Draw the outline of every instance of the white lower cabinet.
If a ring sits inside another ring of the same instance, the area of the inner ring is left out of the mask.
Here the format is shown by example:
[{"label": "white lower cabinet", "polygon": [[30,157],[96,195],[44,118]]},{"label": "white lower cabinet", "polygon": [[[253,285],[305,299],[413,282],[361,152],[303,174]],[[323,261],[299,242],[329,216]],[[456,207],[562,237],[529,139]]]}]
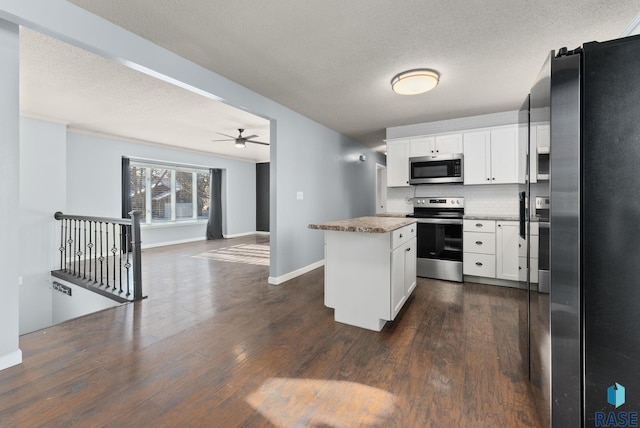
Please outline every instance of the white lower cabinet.
[{"label": "white lower cabinet", "polygon": [[[464,275],[512,281],[526,281],[526,248],[519,234],[519,221],[474,220],[465,219],[463,223],[463,271]],[[530,256],[531,282],[538,283],[538,225],[531,222],[531,252]]]},{"label": "white lower cabinet", "polygon": [[368,233],[333,231],[329,230],[325,231],[325,305],[334,309],[334,317],[336,321],[376,331],[380,331],[386,322],[394,319],[416,287],[416,223],[385,233]]},{"label": "white lower cabinet", "polygon": [[495,220],[469,220],[465,219],[463,222],[463,274],[474,276],[495,278],[496,271],[495,234]]},{"label": "white lower cabinet", "polygon": [[519,271],[520,262],[519,257],[520,253],[519,248],[520,241],[519,228],[519,222],[515,221],[498,221],[496,226],[496,278],[514,281],[519,281],[520,276]]}]

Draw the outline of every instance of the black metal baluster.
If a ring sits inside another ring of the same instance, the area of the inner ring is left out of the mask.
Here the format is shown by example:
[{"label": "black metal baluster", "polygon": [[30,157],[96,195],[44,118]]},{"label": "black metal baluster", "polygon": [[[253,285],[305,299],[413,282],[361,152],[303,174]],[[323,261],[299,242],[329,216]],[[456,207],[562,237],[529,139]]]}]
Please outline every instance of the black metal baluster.
[{"label": "black metal baluster", "polygon": [[82,229],[81,220],[77,220],[77,231],[76,242],[77,240],[76,247],[77,249],[75,254],[77,257],[77,264],[78,270],[77,277],[79,278],[82,276],[81,271],[82,265],[81,260],[82,250],[81,246],[82,242]]},{"label": "black metal baluster", "polygon": [[64,270],[64,238],[65,240],[64,233],[64,221],[63,221],[59,224],[61,224],[61,232],[60,230],[61,238],[61,243],[59,248],[60,256],[60,270]]},{"label": "black metal baluster", "polygon": [[65,220],[65,271],[66,273],[70,273],[70,266],[68,262],[68,255],[69,251],[66,249],[68,245],[70,250],[71,241],[70,238],[70,224],[71,220]]},{"label": "black metal baluster", "polygon": [[[94,270],[94,283],[97,283],[98,279],[98,269],[97,265],[98,261],[98,249],[96,248],[95,254],[94,265],[95,269]],[[98,223],[97,221],[94,228],[95,244],[98,245]]]},{"label": "black metal baluster", "polygon": [[73,226],[72,235],[73,233],[71,240],[72,245],[70,245],[71,255],[71,262],[73,266],[73,270],[72,273],[75,277],[76,273],[76,265],[75,261],[76,245],[75,241],[77,229],[77,221],[73,219]]},{"label": "black metal baluster", "polygon": [[129,260],[130,252],[129,253],[130,245],[130,226],[125,226],[125,243],[126,261],[125,265],[126,272],[126,276],[127,290],[126,297],[130,296],[130,278],[129,274],[131,265]]},{"label": "black metal baluster", "polygon": [[91,280],[92,278],[92,266],[91,262],[92,258],[92,250],[93,246],[92,237],[92,232],[91,232],[93,221],[89,221],[89,242],[87,246],[88,246],[89,250],[89,258],[88,256],[89,262],[88,261],[89,271],[89,278],[87,279]]},{"label": "black metal baluster", "polygon": [[83,279],[87,280],[86,279],[86,274],[87,260],[86,256],[87,240],[86,220],[84,220],[83,223],[84,240],[84,244],[83,249],[84,249],[83,268]]},{"label": "black metal baluster", "polygon": [[116,227],[115,223],[112,223],[112,232],[113,246],[111,249],[111,251],[113,255],[113,289],[115,292],[116,288],[117,277],[116,272],[116,252],[117,254],[116,240],[117,236],[116,235]]},{"label": "black metal baluster", "polygon": [[106,257],[106,273],[107,271],[106,278],[106,282],[107,290],[110,286],[109,281],[109,232],[108,223],[105,223],[105,235],[106,243],[105,247]]},{"label": "black metal baluster", "polygon": [[103,238],[102,227],[102,222],[100,222],[100,255],[99,259],[100,263],[100,286],[104,285],[103,276],[103,263],[104,259],[103,254],[103,241],[102,236]]},{"label": "black metal baluster", "polygon": [[122,239],[122,230],[124,226],[121,225],[118,227],[119,231],[119,237],[118,241],[120,246],[120,248],[118,251],[118,257],[119,265],[118,269],[119,275],[119,291],[120,295],[123,291],[122,286],[122,254],[122,249],[121,247],[123,242]]}]

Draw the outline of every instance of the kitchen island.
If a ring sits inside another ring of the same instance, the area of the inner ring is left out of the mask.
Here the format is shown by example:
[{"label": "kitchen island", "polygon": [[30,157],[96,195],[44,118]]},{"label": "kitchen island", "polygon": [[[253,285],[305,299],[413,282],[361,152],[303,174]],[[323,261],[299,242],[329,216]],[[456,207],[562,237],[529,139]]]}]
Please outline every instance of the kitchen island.
[{"label": "kitchen island", "polygon": [[310,229],[325,230],[325,306],[333,308],[336,321],[380,332],[386,322],[394,319],[416,286],[416,228],[415,219],[390,217],[361,217],[359,218],[308,225]]}]

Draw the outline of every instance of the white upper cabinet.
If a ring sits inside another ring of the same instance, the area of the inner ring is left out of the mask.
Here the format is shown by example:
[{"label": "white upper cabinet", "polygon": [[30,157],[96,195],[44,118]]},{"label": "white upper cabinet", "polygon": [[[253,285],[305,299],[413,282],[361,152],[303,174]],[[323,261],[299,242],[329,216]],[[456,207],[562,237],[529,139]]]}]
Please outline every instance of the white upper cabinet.
[{"label": "white upper cabinet", "polygon": [[464,153],[463,165],[464,171],[464,184],[490,184],[491,180],[491,156],[490,131],[465,132],[463,137],[464,141],[463,153]]},{"label": "white upper cabinet", "polygon": [[411,138],[410,143],[410,157],[428,156],[432,154],[435,143],[435,137],[419,137],[415,138]]},{"label": "white upper cabinet", "polygon": [[510,126],[508,127],[496,128],[491,130],[491,182],[494,184],[519,183],[518,168],[520,163],[518,145],[518,126]]},{"label": "white upper cabinet", "polygon": [[463,152],[463,142],[462,133],[457,134],[437,135],[433,144],[432,150],[432,154],[454,154]]},{"label": "white upper cabinet", "polygon": [[409,186],[409,166],[410,148],[411,140],[397,140],[387,142],[387,186],[392,187]]},{"label": "white upper cabinet", "polygon": [[518,183],[524,181],[525,163],[526,157],[520,146],[523,139],[518,125],[512,125],[467,132],[463,134],[464,172],[464,184],[495,184]]}]

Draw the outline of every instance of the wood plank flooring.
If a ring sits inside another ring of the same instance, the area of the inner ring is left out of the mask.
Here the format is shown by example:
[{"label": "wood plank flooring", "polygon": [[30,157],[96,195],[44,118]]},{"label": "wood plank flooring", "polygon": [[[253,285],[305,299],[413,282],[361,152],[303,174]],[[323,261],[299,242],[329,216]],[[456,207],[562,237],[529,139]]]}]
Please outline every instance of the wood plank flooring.
[{"label": "wood plank flooring", "polygon": [[268,267],[260,264],[245,264],[195,256],[229,246],[269,243],[262,235],[227,240],[200,242],[143,251],[143,277],[146,300],[107,310],[20,337],[24,363],[0,372],[0,427],[198,427],[534,427],[541,426],[521,370],[518,319],[524,306],[524,293],[519,290],[473,284],[460,284],[419,278],[415,293],[395,320],[378,333],[333,322],[333,311],[323,306],[323,269],[318,269],[276,287],[267,283]]}]

